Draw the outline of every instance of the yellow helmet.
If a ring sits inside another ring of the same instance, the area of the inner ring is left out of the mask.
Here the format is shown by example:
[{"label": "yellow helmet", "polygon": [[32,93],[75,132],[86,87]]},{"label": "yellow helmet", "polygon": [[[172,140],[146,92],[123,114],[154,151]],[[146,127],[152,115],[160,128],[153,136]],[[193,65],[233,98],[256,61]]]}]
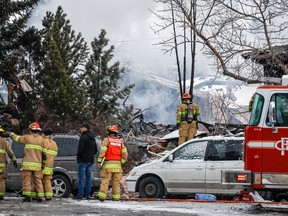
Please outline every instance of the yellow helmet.
[{"label": "yellow helmet", "polygon": [[0,132],[4,132],[4,128],[3,130],[2,126],[0,126]]}]

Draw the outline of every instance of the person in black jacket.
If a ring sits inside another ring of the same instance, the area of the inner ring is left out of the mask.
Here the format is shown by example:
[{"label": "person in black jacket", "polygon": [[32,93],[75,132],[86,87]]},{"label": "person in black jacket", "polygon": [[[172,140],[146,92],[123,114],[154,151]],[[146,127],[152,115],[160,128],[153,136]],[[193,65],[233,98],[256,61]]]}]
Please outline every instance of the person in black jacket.
[{"label": "person in black jacket", "polygon": [[89,125],[85,123],[85,124],[81,125],[79,130],[81,134],[79,141],[77,156],[78,174],[78,192],[77,199],[80,200],[82,199],[84,191],[84,176],[86,180],[86,186],[85,195],[87,200],[91,199],[90,198],[92,179],[92,167],[94,163],[94,156],[97,152],[97,148],[95,138],[93,134],[89,131],[90,127]]}]

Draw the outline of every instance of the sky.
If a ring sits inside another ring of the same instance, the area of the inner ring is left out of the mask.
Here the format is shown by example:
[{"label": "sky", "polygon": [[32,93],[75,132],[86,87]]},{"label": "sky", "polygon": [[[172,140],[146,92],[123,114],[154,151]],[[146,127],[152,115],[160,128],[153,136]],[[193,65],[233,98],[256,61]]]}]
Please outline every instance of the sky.
[{"label": "sky", "polygon": [[[128,101],[137,108],[145,109],[153,107],[151,113],[146,113],[149,120],[154,120],[158,123],[169,124],[175,124],[175,115],[177,106],[180,102],[179,92],[172,92],[167,88],[159,88],[159,84],[152,84],[148,82],[139,82],[139,80],[146,80],[151,81],[151,76],[165,78],[161,83],[161,86],[165,85],[165,79],[171,81],[177,84],[178,78],[175,53],[165,53],[162,46],[158,44],[166,39],[171,38],[173,29],[155,34],[151,28],[155,28],[160,21],[151,11],[157,12],[157,10],[162,9],[162,5],[151,0],[52,0],[42,0],[34,12],[34,14],[29,24],[34,25],[38,28],[42,28],[41,22],[47,11],[56,12],[58,6],[61,6],[71,22],[72,28],[77,33],[81,33],[89,45],[96,36],[97,38],[100,33],[101,29],[105,29],[107,33],[106,37],[109,38],[109,45],[115,45],[114,60],[119,61],[121,66],[129,67],[132,78],[125,80],[126,84],[136,83],[137,87],[133,89]],[[205,59],[199,49],[196,53],[195,71],[196,75],[214,75],[209,66],[207,59]],[[187,66],[192,63],[187,61]],[[157,115],[158,111],[162,115]]]},{"label": "sky", "polygon": [[[158,44],[166,39],[171,38],[172,34],[172,29],[165,32],[161,32],[156,35],[151,28],[157,28],[155,23],[159,24],[160,20],[150,11],[156,12],[162,8],[162,4],[156,3],[152,0],[86,0],[82,1],[78,0],[42,0],[35,12],[30,24],[42,27],[41,22],[47,11],[56,12],[58,6],[62,6],[63,9],[71,23],[73,29],[77,32],[81,32],[85,39],[89,43],[100,34],[100,29],[105,29],[111,45],[115,45],[115,59],[124,65],[128,65],[139,73],[159,75],[172,80],[177,81],[176,64],[176,58],[174,53],[165,53],[162,46]],[[205,74],[210,72],[206,59],[200,53],[197,53],[196,68],[196,72]],[[171,71],[176,72],[171,74]]]},{"label": "sky", "polygon": [[36,11],[36,15],[31,23],[41,26],[41,21],[47,11],[56,12],[58,6],[62,6],[63,9],[71,23],[72,27],[76,32],[80,32],[89,44],[93,39],[99,35],[101,29],[105,29],[111,45],[115,45],[115,60],[119,61],[123,64],[129,64],[129,67],[136,68],[140,71],[142,70],[149,71],[156,74],[160,70],[164,71],[174,66],[175,62],[175,57],[168,54],[164,56],[161,46],[152,45],[159,43],[166,35],[155,35],[149,26],[154,26],[155,17],[148,9],[155,11],[158,5],[151,0],[86,0],[82,1],[76,0],[45,0],[40,4]]}]

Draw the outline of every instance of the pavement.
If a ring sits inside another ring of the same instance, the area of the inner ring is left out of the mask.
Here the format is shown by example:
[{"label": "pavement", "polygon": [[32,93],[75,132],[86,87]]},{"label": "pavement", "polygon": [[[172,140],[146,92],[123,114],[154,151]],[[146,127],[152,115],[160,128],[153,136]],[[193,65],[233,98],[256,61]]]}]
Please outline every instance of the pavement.
[{"label": "pavement", "polygon": [[183,200],[183,202],[170,200],[170,201],[161,200],[149,201],[134,200],[126,201],[114,201],[108,200],[101,202],[93,199],[89,201],[85,200],[78,201],[71,198],[54,198],[50,201],[44,201],[40,203],[33,201],[30,203],[23,203],[23,197],[5,197],[5,200],[0,201],[0,216],[47,216],[59,215],[63,216],[84,215],[91,216],[91,215],[110,216],[155,216],[173,216],[177,215],[204,216],[220,216],[265,215],[278,216],[287,215],[288,211],[288,204],[274,204],[270,203],[256,204],[246,203],[226,202],[195,202],[192,200]]}]

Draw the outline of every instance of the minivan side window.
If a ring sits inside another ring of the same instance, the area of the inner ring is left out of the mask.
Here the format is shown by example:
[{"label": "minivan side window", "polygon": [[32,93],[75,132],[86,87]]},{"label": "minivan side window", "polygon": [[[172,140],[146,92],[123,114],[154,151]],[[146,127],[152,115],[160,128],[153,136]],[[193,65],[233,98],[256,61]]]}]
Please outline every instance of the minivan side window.
[{"label": "minivan side window", "polygon": [[209,141],[209,143],[207,151],[207,160],[213,161],[226,160],[241,160],[243,156],[243,140],[233,140],[222,139],[218,140],[213,140]]},{"label": "minivan side window", "polygon": [[75,156],[77,155],[78,147],[79,140],[74,138],[69,138],[65,137],[67,138],[53,138],[53,139],[56,143],[58,147],[58,155],[56,155],[60,157],[63,156]]},{"label": "minivan side window", "polygon": [[24,154],[24,145],[22,144],[20,144],[14,141],[12,141],[12,145],[11,148],[14,153],[16,158],[23,158]]},{"label": "minivan side window", "polygon": [[174,152],[174,160],[194,160],[203,159],[205,155],[206,145],[207,147],[207,141],[200,141],[198,142],[192,142],[186,145]]}]

